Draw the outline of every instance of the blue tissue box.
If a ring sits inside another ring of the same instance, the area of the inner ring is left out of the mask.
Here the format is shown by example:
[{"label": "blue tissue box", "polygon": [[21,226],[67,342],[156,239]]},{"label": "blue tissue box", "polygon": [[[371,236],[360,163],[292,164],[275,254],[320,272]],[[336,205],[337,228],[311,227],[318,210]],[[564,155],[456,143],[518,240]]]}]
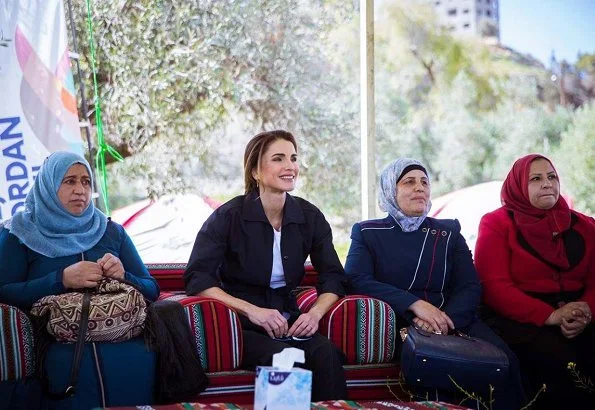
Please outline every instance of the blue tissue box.
[{"label": "blue tissue box", "polygon": [[256,369],[256,376],[254,402],[254,410],[273,410],[277,409],[292,410],[310,410],[311,400],[312,372],[301,368],[293,368],[289,370],[280,370],[279,368],[267,366],[258,366]]}]

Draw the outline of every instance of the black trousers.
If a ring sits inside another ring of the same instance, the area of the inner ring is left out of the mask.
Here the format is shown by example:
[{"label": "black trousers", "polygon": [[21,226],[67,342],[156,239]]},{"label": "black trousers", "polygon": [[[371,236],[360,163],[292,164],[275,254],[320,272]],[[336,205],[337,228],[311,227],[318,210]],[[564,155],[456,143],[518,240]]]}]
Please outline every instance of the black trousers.
[{"label": "black trousers", "polygon": [[546,388],[532,408],[537,409],[595,409],[595,392],[590,392],[585,389],[580,388],[568,367],[569,362],[575,363],[577,369],[582,377],[589,378],[595,382],[595,328],[593,324],[588,325],[580,335],[572,339],[568,339],[562,335],[559,326],[537,326],[530,324],[520,323],[492,314],[488,322],[503,338],[517,355],[519,359],[523,373],[526,378],[527,392],[531,398],[544,383]]},{"label": "black trousers", "polygon": [[[487,341],[496,346],[506,353],[509,361],[509,376],[500,385],[494,386],[494,399],[493,410],[519,409],[526,404],[526,397],[523,385],[519,361],[516,355],[506,343],[490,327],[477,318],[470,326],[463,330],[470,336]],[[489,391],[484,391],[482,396],[487,404],[489,396]]]},{"label": "black trousers", "polygon": [[326,338],[316,332],[311,339],[304,341],[293,341],[283,342],[275,340],[264,334],[253,330],[243,330],[244,345],[243,358],[243,367],[249,370],[254,370],[256,366],[271,366],[273,354],[281,352],[285,348],[292,347],[299,348],[305,352],[305,364],[295,364],[298,366],[312,371],[312,401],[336,400],[347,399],[347,393],[345,376],[343,368],[344,354]]}]

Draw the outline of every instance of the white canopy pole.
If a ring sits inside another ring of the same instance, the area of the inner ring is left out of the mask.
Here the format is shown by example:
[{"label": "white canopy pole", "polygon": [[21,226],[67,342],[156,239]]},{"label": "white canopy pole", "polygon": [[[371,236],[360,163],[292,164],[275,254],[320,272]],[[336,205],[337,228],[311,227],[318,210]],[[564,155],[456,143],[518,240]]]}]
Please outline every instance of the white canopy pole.
[{"label": "white canopy pole", "polygon": [[374,0],[360,0],[360,76],[361,126],[360,130],[361,136],[361,194],[362,216],[363,220],[375,217],[376,203],[375,187],[376,183],[375,152],[375,109],[374,86]]}]

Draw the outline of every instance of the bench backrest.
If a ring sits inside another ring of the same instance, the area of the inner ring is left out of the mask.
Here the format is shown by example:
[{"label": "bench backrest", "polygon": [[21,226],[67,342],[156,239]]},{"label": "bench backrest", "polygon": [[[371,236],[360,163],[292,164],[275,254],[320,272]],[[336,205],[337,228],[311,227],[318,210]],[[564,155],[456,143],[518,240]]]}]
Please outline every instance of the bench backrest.
[{"label": "bench backrest", "polygon": [[[184,291],[184,285],[183,274],[186,268],[186,263],[157,263],[155,264],[148,264],[146,265],[150,273],[157,281],[160,287],[161,291]],[[302,281],[301,286],[315,286],[318,281],[318,274],[311,264],[308,263],[304,265],[306,273]]]}]

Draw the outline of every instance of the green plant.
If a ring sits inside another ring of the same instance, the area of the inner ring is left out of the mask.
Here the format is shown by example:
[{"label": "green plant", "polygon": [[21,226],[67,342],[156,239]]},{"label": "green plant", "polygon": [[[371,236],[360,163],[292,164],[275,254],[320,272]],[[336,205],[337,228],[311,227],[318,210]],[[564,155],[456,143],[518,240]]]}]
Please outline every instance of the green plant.
[{"label": "green plant", "polygon": [[574,382],[578,387],[587,391],[590,393],[595,393],[595,388],[590,378],[581,376],[581,375],[574,362],[568,362],[567,368],[570,372]]},{"label": "green plant", "polygon": [[395,393],[391,387],[387,377],[387,387],[392,396],[399,401],[411,401],[417,399],[415,398],[428,400],[427,392],[425,397],[421,397],[416,395],[410,390],[408,389],[402,373],[401,371],[397,380],[396,379],[396,384],[400,390],[409,397],[405,400]]},{"label": "green plant", "polygon": [[484,401],[482,399],[477,393],[473,392],[470,393],[461,386],[449,375],[448,376],[451,381],[455,386],[459,392],[460,392],[465,396],[463,400],[459,403],[462,404],[465,400],[469,399],[474,400],[480,405],[487,410],[491,410],[493,405],[494,400],[493,396],[494,388],[490,383],[489,388],[489,399],[487,403]]},{"label": "green plant", "polygon": [[[465,395],[466,399],[476,400],[481,406],[487,410],[491,410],[494,402],[493,395],[494,390],[493,386],[489,386],[490,391],[490,395],[489,400],[487,403],[482,400],[480,396],[475,393],[469,393],[464,389],[460,386],[449,376],[450,379],[459,391]],[[519,410],[526,410],[530,408],[537,400],[541,393],[546,392],[546,386],[544,383],[532,399],[523,407]]]},{"label": "green plant", "polygon": [[546,391],[546,386],[547,385],[543,384],[536,394],[529,403],[519,410],[525,410],[530,408],[536,401],[540,394]]},{"label": "green plant", "polygon": [[[474,392],[469,392],[461,386],[449,375],[449,378],[459,392],[463,394],[464,398],[460,401],[459,405],[460,405],[467,400],[477,401],[478,405],[487,410],[492,410],[493,404],[495,400],[493,394],[495,390],[493,386],[489,384],[489,398],[486,403],[481,396]],[[399,401],[429,400],[428,394],[424,397],[418,396],[409,390],[401,371],[395,385],[409,397],[405,400],[395,393],[387,379],[387,387],[392,396]],[[589,391],[593,391],[593,383],[587,379],[581,378],[575,368],[575,364],[571,362],[568,364],[568,368],[574,374],[576,371],[577,380],[580,380],[586,387]],[[546,391],[546,386],[544,383],[532,399],[523,407],[518,410],[528,410],[534,405],[541,394]]]}]

